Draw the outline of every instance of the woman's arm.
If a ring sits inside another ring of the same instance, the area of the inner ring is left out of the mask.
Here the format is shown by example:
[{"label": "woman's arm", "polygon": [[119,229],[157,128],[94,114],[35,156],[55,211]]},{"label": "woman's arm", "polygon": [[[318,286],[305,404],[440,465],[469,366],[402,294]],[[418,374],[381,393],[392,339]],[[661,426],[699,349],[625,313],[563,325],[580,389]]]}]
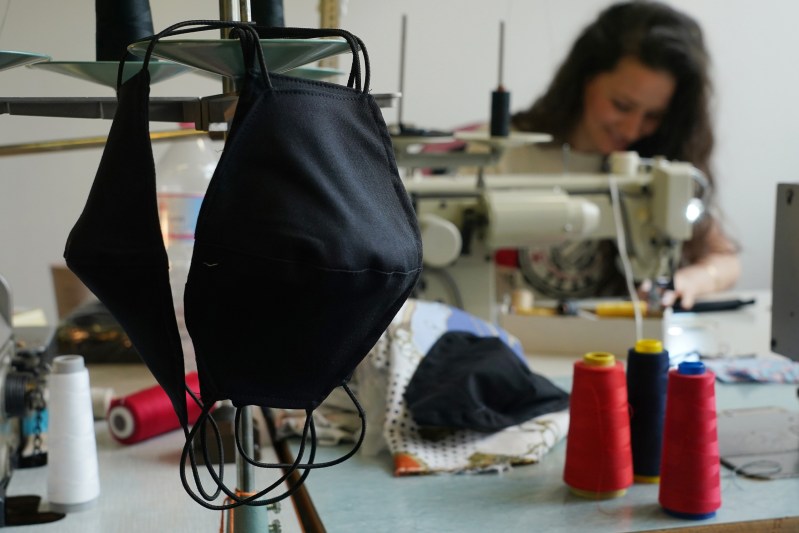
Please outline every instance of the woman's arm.
[{"label": "woman's arm", "polygon": [[700,261],[677,270],[674,277],[674,290],[666,292],[663,296],[663,305],[668,306],[673,305],[676,299],[680,297],[680,303],[683,308],[688,309],[692,307],[699,296],[729,289],[736,283],[740,274],[740,261],[737,253],[713,253],[706,256]]},{"label": "woman's arm", "polygon": [[699,296],[729,289],[736,283],[740,275],[741,268],[736,245],[726,237],[719,227],[718,223],[714,221],[703,240],[702,247],[707,253],[699,257],[696,261],[677,270],[674,276],[674,290],[663,294],[663,305],[670,306],[680,297],[682,307],[688,309],[692,307]]}]

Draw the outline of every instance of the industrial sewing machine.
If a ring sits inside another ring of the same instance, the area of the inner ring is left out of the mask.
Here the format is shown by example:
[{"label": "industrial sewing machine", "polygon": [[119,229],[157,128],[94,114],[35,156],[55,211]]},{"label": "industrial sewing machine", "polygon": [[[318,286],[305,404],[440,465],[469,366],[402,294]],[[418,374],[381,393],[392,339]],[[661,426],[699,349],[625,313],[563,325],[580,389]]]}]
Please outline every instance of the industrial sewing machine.
[{"label": "industrial sewing machine", "polygon": [[11,321],[11,306],[10,291],[2,278],[0,278],[0,520],[4,520],[0,524],[4,525],[6,494],[6,489],[11,478],[12,468],[12,458],[19,445],[20,428],[18,420],[11,417],[8,412],[8,402],[5,395],[8,390],[6,383],[15,351]]},{"label": "industrial sewing machine", "polygon": [[[494,255],[495,251],[508,248],[520,249],[519,264],[527,282],[547,295],[560,298],[579,297],[602,284],[608,261],[617,261],[615,247],[611,256],[602,247],[622,236],[635,280],[670,280],[679,262],[682,243],[692,237],[692,223],[701,215],[703,204],[696,197],[697,188],[707,191],[707,182],[698,170],[688,164],[657,159],[643,163],[634,152],[611,155],[611,172],[607,174],[485,175],[479,170],[476,176],[410,176],[405,179],[405,185],[418,214],[423,240],[425,272],[417,296],[453,304],[491,322],[496,319],[498,299]],[[409,154],[400,150],[397,161],[404,166],[441,165],[440,154]],[[502,147],[500,143],[486,155],[465,153],[454,157],[468,165],[491,164],[499,158]],[[395,150],[406,148],[395,143]]]},{"label": "industrial sewing machine", "polygon": [[[0,275],[0,528],[9,525],[22,525],[26,523],[43,523],[59,517],[55,515],[44,518],[36,516],[38,512],[38,496],[19,496],[8,498],[6,492],[14,469],[20,466],[35,466],[33,463],[21,465],[21,448],[26,442],[23,427],[23,418],[36,411],[40,412],[43,408],[42,382],[30,368],[31,362],[28,357],[21,357],[18,353],[12,322],[11,292],[4,279]],[[46,453],[39,453],[36,457],[46,460]],[[45,464],[39,461],[36,465]],[[34,437],[41,438],[41,434]]]}]

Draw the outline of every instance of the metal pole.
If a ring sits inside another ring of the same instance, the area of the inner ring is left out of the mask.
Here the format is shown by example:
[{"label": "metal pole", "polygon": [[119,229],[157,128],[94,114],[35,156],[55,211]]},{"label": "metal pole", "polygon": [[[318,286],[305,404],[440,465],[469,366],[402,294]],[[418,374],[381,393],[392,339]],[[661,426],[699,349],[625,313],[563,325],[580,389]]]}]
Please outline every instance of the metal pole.
[{"label": "metal pole", "polygon": [[[258,507],[243,505],[233,509],[227,523],[228,533],[233,533],[233,523],[236,533],[252,533],[269,531],[268,513],[265,507]],[[237,492],[247,495],[255,492],[255,484],[254,467],[237,452],[236,456],[237,478]],[[254,437],[252,413],[252,406],[242,406],[240,434],[243,451],[250,457],[254,456]],[[222,20],[234,20],[234,13],[238,12],[238,20],[245,22],[250,22],[250,0],[231,0],[220,0],[220,14]],[[238,91],[233,78],[223,78],[223,89],[225,93],[233,93]]]}]

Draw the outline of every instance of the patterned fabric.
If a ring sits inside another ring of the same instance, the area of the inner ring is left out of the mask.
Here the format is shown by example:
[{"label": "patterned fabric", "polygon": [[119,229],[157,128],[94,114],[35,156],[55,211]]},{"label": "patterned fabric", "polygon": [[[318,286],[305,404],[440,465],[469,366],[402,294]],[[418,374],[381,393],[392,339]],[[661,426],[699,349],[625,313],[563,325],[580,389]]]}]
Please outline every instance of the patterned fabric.
[{"label": "patterned fabric", "polygon": [[367,413],[367,434],[362,448],[364,453],[375,453],[387,446],[393,457],[396,475],[423,474],[442,472],[477,472],[491,470],[504,470],[515,464],[535,463],[566,435],[568,428],[568,411],[546,414],[499,432],[489,434],[468,430],[451,431],[440,435],[434,440],[423,438],[412,418],[403,398],[406,387],[419,363],[439,337],[447,331],[467,331],[480,336],[497,336],[505,342],[524,361],[521,343],[505,331],[465,312],[443,304],[418,300],[408,300],[385,333],[358,369],[356,376],[358,391]]},{"label": "patterned fabric", "polygon": [[705,365],[715,373],[720,382],[749,382],[772,383],[799,383],[799,362],[792,361],[782,356],[766,356],[732,359],[710,360],[704,360]]}]

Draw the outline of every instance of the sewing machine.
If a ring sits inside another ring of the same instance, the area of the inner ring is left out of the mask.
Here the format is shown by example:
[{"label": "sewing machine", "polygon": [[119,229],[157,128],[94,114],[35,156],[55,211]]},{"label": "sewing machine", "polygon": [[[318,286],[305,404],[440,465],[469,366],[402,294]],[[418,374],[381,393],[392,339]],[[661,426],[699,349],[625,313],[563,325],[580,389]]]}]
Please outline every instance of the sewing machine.
[{"label": "sewing machine", "polygon": [[[5,280],[0,275],[0,527],[7,526],[7,510],[13,507],[19,511],[20,506],[24,506],[27,500],[23,497],[8,498],[6,492],[13,470],[20,465],[21,444],[23,444],[22,418],[31,411],[34,393],[40,390],[40,384],[30,372],[19,370],[21,364],[24,368],[27,364],[18,357],[15,337],[12,325],[12,316],[11,293]],[[30,516],[36,513],[36,508],[26,511]],[[22,525],[18,518],[14,525]]]},{"label": "sewing machine", "polygon": [[0,278],[0,521],[0,525],[4,524],[5,511],[6,489],[10,480],[12,471],[12,457],[19,444],[19,430],[18,421],[7,417],[5,396],[6,388],[6,377],[9,372],[15,349],[12,332],[11,319],[10,291],[2,278]]},{"label": "sewing machine", "polygon": [[[482,318],[494,321],[498,302],[494,254],[497,249],[520,248],[519,262],[527,282],[561,298],[576,297],[603,283],[602,272],[609,270],[607,261],[616,261],[615,251],[612,256],[603,255],[601,242],[616,239],[619,231],[623,233],[634,279],[670,280],[679,262],[682,243],[692,236],[692,222],[701,214],[702,203],[696,199],[697,183],[706,191],[707,184],[702,175],[689,164],[658,159],[642,165],[636,153],[624,153],[611,156],[611,174],[599,174],[431,176],[405,178],[405,185],[418,214],[422,235],[425,271],[417,296],[454,304]],[[616,213],[614,217],[614,196],[618,198]]]}]

